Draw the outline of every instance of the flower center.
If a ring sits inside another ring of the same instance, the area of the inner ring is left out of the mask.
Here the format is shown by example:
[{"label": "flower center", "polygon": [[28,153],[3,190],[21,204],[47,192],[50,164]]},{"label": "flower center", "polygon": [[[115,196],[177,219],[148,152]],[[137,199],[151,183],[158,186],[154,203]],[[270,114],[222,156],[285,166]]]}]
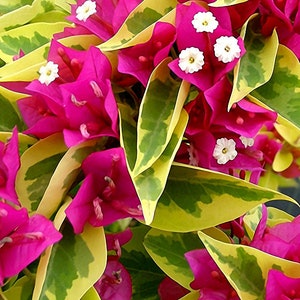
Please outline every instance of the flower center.
[{"label": "flower center", "polygon": [[230,48],[227,44],[224,49],[226,52],[230,52]]},{"label": "flower center", "polygon": [[189,61],[191,64],[195,62],[195,61],[194,57],[190,57],[189,60]]},{"label": "flower center", "polygon": [[223,148],[222,151],[223,154],[225,154],[229,151],[228,150],[227,148]]}]

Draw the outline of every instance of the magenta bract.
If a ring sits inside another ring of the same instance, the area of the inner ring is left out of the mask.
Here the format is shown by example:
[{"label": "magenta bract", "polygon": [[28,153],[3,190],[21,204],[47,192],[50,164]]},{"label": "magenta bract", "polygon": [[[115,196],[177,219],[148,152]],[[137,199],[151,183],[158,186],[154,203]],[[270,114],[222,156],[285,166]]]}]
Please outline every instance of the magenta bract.
[{"label": "magenta bract", "polygon": [[84,160],[82,167],[86,176],[77,194],[69,206],[66,210],[66,214],[73,226],[75,233],[81,233],[86,222],[94,226],[103,226],[108,225],[119,219],[130,217],[142,219],[142,213],[139,200],[127,169],[123,148],[114,148],[106,150],[93,153]]}]

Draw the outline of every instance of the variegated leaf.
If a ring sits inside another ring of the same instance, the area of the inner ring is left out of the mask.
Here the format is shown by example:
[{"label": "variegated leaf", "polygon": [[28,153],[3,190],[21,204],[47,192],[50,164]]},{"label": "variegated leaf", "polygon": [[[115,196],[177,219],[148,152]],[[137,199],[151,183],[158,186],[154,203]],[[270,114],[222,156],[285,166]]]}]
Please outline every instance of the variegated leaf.
[{"label": "variegated leaf", "polygon": [[0,58],[7,63],[12,62],[14,55],[18,55],[21,49],[26,55],[39,47],[48,43],[52,37],[54,33],[58,32],[63,31],[64,27],[68,26],[68,23],[64,22],[48,23],[42,23],[38,23],[28,24],[21,27],[15,28],[8,31],[3,32],[0,36]]},{"label": "variegated leaf", "polygon": [[212,238],[202,232],[198,232],[199,235],[206,248],[214,260],[238,294],[241,300],[265,300],[265,283],[269,269],[273,269],[282,270],[286,276],[295,277],[300,277],[300,264],[273,256],[252,247],[236,244],[225,243]]},{"label": "variegated leaf", "polygon": [[57,166],[67,150],[67,147],[65,146],[62,134],[55,134],[37,142],[22,154],[21,159],[21,166],[17,174],[16,183],[16,191],[22,206],[26,207],[31,212],[36,210],[40,202],[43,197],[49,183]]},{"label": "variegated leaf", "polygon": [[94,151],[103,148],[104,140],[105,139],[97,141],[98,140],[91,140],[72,147],[69,149],[61,159],[52,175],[48,185],[37,208],[37,213],[42,214],[47,217],[50,218],[53,213],[55,212],[66,195],[70,188],[80,171],[81,164],[85,157]]},{"label": "variegated leaf", "polygon": [[180,118],[176,127],[167,146],[163,152],[157,160],[147,169],[141,173],[137,176],[133,178],[134,185],[141,201],[141,203],[146,224],[150,224],[152,222],[158,200],[163,191],[165,187],[169,172],[173,161],[181,142],[188,120],[188,115],[186,111],[182,109],[181,113]]},{"label": "variegated leaf", "polygon": [[272,200],[287,200],[296,203],[296,201],[285,195],[278,192],[261,187],[228,175],[208,170],[181,164],[174,163],[171,169],[165,189],[159,200],[151,226],[163,230],[178,232],[186,232],[208,228],[234,219],[242,215],[254,207],[262,203]]},{"label": "variegated leaf", "polygon": [[158,2],[155,0],[144,0],[131,12],[117,33],[110,39],[104,43],[99,45],[99,48],[103,51],[110,51],[120,49],[142,43],[147,41],[151,36],[154,26],[157,21],[162,21],[174,24],[175,16],[175,9],[177,2],[176,0],[166,0]]},{"label": "variegated leaf", "polygon": [[285,118],[300,128],[300,113],[299,115],[300,104],[299,100],[300,94],[300,64],[297,57],[293,53],[293,52],[283,45],[279,45],[273,74],[271,78],[267,83],[251,92],[254,97],[272,109],[276,111]]},{"label": "variegated leaf", "polygon": [[189,84],[184,81],[181,85],[173,79],[171,78],[168,63],[170,62],[170,58],[166,58],[156,67],[151,76],[142,101],[139,113],[137,128],[137,156],[135,166],[133,170],[133,176],[136,176],[152,166],[153,164],[163,152],[170,140],[175,127],[179,119],[183,105],[188,93],[189,88]]},{"label": "variegated leaf", "polygon": [[151,229],[147,234],[144,241],[144,246],[149,254],[155,262],[168,276],[187,289],[191,289],[189,285],[193,280],[194,278],[193,274],[183,254],[188,251],[203,247],[199,240],[198,236],[194,233],[176,233],[163,231],[155,229]]},{"label": "variegated leaf", "polygon": [[133,235],[132,239],[122,247],[122,254],[120,260],[130,274],[132,281],[132,300],[138,300],[142,299],[149,300],[156,300],[158,296],[157,293],[158,287],[161,282],[165,277],[165,275],[159,268],[151,258],[145,249],[143,245],[143,241],[146,234],[149,230],[149,226],[140,225],[131,228]]},{"label": "variegated leaf", "polygon": [[46,253],[41,257],[38,268],[36,278],[36,283],[32,298],[33,300],[80,299],[100,277],[103,273],[106,265],[107,256],[104,229],[101,227],[93,227],[88,224],[86,225],[82,234],[75,235],[70,224],[67,223],[62,226],[65,215],[64,211],[69,202],[66,202],[57,213],[54,222],[56,228],[61,228],[63,236],[62,240],[58,243],[52,246],[47,248]]},{"label": "variegated leaf", "polygon": [[216,1],[209,4],[209,6],[216,7],[220,7],[234,5],[245,2],[249,1],[247,0],[216,0]]},{"label": "variegated leaf", "polygon": [[278,47],[278,38],[275,30],[270,37],[265,37],[260,34],[253,32],[251,27],[252,23],[251,20],[256,16],[252,16],[244,25],[241,32],[241,36],[244,40],[246,52],[239,61],[234,70],[234,78],[232,94],[229,100],[228,107],[229,108],[236,102],[240,101],[242,99],[252,91],[267,82],[271,78],[274,67],[276,54]]}]

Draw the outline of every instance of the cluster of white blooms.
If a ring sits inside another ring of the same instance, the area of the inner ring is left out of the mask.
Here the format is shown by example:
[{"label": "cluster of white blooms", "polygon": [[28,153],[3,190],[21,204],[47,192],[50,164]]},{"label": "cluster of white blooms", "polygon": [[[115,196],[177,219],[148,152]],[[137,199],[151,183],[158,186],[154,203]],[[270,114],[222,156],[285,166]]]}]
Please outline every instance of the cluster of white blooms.
[{"label": "cluster of white blooms", "polygon": [[[218,60],[224,62],[222,63],[227,63],[231,62],[236,58],[240,57],[241,50],[238,44],[238,40],[232,36],[220,36],[216,41],[214,45],[214,53]],[[204,64],[204,56],[202,51],[197,48],[193,47],[188,47],[180,52],[179,57],[179,65],[180,69],[186,73],[193,73],[201,70]],[[196,31],[197,32],[207,32],[211,33],[217,28],[219,24],[218,22],[211,12],[199,12],[193,17],[192,24]]]}]

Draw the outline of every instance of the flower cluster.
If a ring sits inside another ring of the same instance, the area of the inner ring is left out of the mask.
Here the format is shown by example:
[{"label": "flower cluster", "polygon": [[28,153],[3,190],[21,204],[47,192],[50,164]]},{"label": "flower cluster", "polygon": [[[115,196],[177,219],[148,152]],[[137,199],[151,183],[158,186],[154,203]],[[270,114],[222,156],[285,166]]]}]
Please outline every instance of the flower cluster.
[{"label": "flower cluster", "polygon": [[[296,200],[282,193],[282,186],[294,187],[300,174],[300,151],[299,86],[300,82],[299,1],[190,0],[78,0],[69,5],[57,0],[44,1],[34,0],[31,5],[15,4],[0,10],[0,298],[7,300],[19,298],[88,299],[190,299],[295,299],[300,297],[299,283],[300,277],[300,222]],[[273,207],[271,200],[282,200],[294,207],[292,213]],[[17,26],[11,16],[21,17]]]}]

